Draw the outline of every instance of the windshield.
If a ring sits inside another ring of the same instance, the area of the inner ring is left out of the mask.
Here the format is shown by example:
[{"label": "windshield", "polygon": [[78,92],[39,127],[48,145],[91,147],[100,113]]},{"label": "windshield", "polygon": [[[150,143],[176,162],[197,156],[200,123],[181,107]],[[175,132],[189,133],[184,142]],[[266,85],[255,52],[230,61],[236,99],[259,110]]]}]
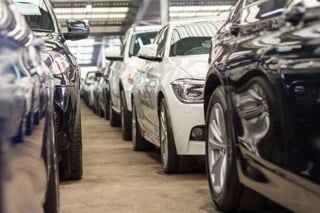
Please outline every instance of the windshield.
[{"label": "windshield", "polygon": [[54,31],[54,27],[53,23],[52,18],[46,5],[43,0],[13,0],[14,3],[19,12],[24,15],[26,21],[32,30],[35,31],[53,32]]},{"label": "windshield", "polygon": [[211,39],[214,34],[219,28],[221,25],[221,23],[215,22],[210,22],[206,21],[203,22],[190,23],[176,27],[173,32],[171,41],[170,50],[170,56],[182,56],[191,55],[208,54]]},{"label": "windshield", "polygon": [[132,39],[131,39],[129,55],[130,57],[132,56],[136,56],[138,53],[141,47],[148,44],[152,43],[157,32],[149,32],[145,33],[140,33],[133,35]]}]

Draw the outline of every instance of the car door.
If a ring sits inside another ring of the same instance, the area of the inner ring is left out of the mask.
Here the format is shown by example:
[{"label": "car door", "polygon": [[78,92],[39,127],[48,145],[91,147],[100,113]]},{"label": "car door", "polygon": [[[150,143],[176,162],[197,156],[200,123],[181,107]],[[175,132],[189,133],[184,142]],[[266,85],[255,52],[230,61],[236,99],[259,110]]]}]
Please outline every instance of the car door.
[{"label": "car door", "polygon": [[[161,76],[161,68],[164,62],[164,61],[159,62],[155,61],[148,61],[145,67],[144,73],[141,74],[143,84],[141,85],[139,93],[140,98],[141,102],[141,107],[144,115],[143,124],[146,130],[150,140],[155,143],[158,143],[158,122],[157,105],[157,101],[159,84]],[[155,39],[155,43],[159,45],[158,46],[157,55],[163,59],[166,46],[168,33],[168,27],[164,27]]]}]

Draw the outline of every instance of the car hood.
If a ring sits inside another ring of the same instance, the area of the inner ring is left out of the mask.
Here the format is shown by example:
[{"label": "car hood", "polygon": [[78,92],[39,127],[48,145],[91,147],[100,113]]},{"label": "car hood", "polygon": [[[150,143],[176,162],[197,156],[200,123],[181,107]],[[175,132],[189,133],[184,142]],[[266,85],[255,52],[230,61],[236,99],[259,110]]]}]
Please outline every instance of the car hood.
[{"label": "car hood", "polygon": [[178,56],[172,57],[169,59],[171,63],[175,66],[180,68],[190,75],[191,78],[198,79],[205,79],[208,69],[208,54],[203,54],[205,55],[198,55],[182,56]]}]

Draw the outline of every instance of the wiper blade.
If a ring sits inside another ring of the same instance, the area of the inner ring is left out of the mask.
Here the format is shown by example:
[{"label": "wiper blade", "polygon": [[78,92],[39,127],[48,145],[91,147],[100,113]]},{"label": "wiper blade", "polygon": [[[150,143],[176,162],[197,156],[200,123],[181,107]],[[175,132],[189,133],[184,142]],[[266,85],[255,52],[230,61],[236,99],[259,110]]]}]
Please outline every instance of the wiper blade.
[{"label": "wiper blade", "polygon": [[53,31],[49,29],[33,28],[30,29],[35,32],[39,32],[52,33]]}]

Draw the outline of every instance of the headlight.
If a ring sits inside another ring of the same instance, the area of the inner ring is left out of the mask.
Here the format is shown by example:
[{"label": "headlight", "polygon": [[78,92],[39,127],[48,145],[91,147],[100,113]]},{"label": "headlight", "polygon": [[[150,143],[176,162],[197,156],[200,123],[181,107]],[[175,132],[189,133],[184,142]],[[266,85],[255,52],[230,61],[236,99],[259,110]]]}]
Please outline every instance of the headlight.
[{"label": "headlight", "polygon": [[181,102],[186,103],[203,103],[204,97],[204,88],[205,82],[204,80],[186,79],[180,79],[173,81],[171,84],[174,92],[176,96]]}]

